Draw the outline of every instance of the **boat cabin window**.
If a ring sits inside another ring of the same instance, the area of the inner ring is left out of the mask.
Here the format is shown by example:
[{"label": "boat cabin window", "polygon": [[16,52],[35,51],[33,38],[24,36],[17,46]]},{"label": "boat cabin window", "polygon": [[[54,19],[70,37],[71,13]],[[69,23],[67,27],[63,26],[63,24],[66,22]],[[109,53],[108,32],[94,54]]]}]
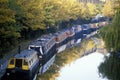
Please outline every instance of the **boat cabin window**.
[{"label": "boat cabin window", "polygon": [[11,65],[14,65],[14,59],[11,59],[10,62]]},{"label": "boat cabin window", "polygon": [[30,49],[32,49],[40,53],[40,47],[30,47]]},{"label": "boat cabin window", "polygon": [[16,59],[16,63],[15,66],[18,67],[22,67],[22,59]]},{"label": "boat cabin window", "polygon": [[31,59],[32,64],[33,63],[33,59]]},{"label": "boat cabin window", "polygon": [[30,66],[31,65],[31,61],[29,61]]},{"label": "boat cabin window", "polygon": [[42,54],[41,50],[43,51],[43,49],[42,49],[40,50],[41,47],[31,47],[30,45],[30,49],[37,51],[39,54],[37,55],[41,55]]},{"label": "boat cabin window", "polygon": [[28,63],[25,59],[24,61],[24,65],[28,65]]}]

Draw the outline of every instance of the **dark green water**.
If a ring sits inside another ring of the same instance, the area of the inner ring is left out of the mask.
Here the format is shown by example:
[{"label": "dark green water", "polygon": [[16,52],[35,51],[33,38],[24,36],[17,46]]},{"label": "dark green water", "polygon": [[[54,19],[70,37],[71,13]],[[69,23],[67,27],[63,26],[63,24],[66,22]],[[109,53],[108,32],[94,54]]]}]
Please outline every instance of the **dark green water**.
[{"label": "dark green water", "polygon": [[106,77],[110,80],[120,80],[120,53],[119,55],[115,53],[112,53],[108,58],[107,56],[102,64],[101,62],[101,65],[99,67],[99,72],[101,76],[101,77],[105,78]]}]

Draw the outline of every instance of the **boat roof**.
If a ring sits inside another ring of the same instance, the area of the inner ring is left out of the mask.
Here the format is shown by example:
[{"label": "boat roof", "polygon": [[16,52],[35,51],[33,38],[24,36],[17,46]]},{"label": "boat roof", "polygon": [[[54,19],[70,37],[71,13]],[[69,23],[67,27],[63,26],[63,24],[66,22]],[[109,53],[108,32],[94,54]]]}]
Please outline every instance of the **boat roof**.
[{"label": "boat roof", "polygon": [[54,41],[55,36],[54,36],[51,34],[47,35],[45,35],[36,39],[35,41],[31,42],[31,44],[29,45],[34,46],[40,46],[38,47],[42,46],[45,46],[49,41],[53,39]]},{"label": "boat roof", "polygon": [[20,52],[20,54],[15,55],[15,58],[27,58],[34,54],[37,54],[37,52],[33,50],[24,50]]},{"label": "boat roof", "polygon": [[61,30],[63,31],[58,31],[58,32],[54,34],[54,36],[58,36],[64,34],[65,34],[66,31],[69,31],[67,30]]},{"label": "boat roof", "polygon": [[84,24],[80,27],[85,28],[89,27],[88,26],[88,24]]}]

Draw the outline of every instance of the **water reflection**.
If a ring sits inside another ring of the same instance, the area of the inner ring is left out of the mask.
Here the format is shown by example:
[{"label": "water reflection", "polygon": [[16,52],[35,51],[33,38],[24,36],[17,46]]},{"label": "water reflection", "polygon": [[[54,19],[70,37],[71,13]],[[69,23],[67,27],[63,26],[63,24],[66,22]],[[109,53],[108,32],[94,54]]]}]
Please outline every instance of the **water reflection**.
[{"label": "water reflection", "polygon": [[72,48],[70,50],[68,49],[65,51],[61,53],[57,54],[56,59],[54,63],[50,68],[51,69],[47,69],[49,70],[44,74],[38,75],[37,80],[57,80],[55,78],[59,76],[60,76],[59,72],[61,68],[67,64],[69,64],[73,61],[74,61],[79,58],[82,54],[80,53],[84,53],[81,51],[83,50],[79,48],[81,47],[76,47]]},{"label": "water reflection", "polygon": [[[57,54],[56,57],[54,64],[52,65],[48,71],[44,74],[38,75],[37,80],[56,80],[61,76],[61,72],[60,70],[64,68],[62,67],[71,66],[73,63],[73,66],[76,62],[77,61],[80,59],[80,56],[83,56],[85,51],[86,52],[87,52],[91,50],[95,51],[94,50],[93,48],[95,47],[94,41],[93,41],[89,39],[88,39],[87,43],[86,41],[84,41],[79,45],[75,47],[68,49],[67,49],[61,53]],[[82,68],[81,68],[80,72],[75,73],[74,74],[73,76],[76,77],[75,75],[76,75],[78,74],[83,76],[81,72],[80,74],[81,71],[83,70],[86,71],[88,70],[85,70]],[[89,61],[85,63],[83,63],[87,66],[88,66],[87,64],[89,63],[89,66],[92,65],[90,64],[95,62],[93,61],[94,62],[90,62]],[[78,80],[76,79],[61,79],[64,80]],[[74,69],[72,70],[77,69],[78,71],[79,67],[78,69],[76,68],[72,68]],[[94,67],[92,67],[88,67],[91,69]],[[86,58],[84,57],[82,57],[81,59],[82,61],[82,58]],[[72,72],[70,71],[69,73],[72,73],[73,71]],[[85,73],[85,77],[87,76]],[[67,74],[68,74],[68,73],[64,73]],[[83,79],[86,80],[88,79]],[[97,79],[92,79],[95,80]],[[90,80],[89,78],[88,80]]]},{"label": "water reflection", "polygon": [[108,57],[106,57],[104,62],[100,64],[102,65],[99,66],[99,71],[100,75],[104,78],[106,77],[110,80],[120,80],[120,57],[114,53],[113,53]]},{"label": "water reflection", "polygon": [[99,53],[95,52],[96,53],[93,53],[87,56],[80,58],[77,60],[68,65],[64,66],[66,67],[60,68],[62,69],[58,72],[60,72],[60,76],[55,79],[57,80],[108,80],[104,78],[105,79],[100,78],[98,74],[98,67],[103,60],[104,57],[105,56]]}]

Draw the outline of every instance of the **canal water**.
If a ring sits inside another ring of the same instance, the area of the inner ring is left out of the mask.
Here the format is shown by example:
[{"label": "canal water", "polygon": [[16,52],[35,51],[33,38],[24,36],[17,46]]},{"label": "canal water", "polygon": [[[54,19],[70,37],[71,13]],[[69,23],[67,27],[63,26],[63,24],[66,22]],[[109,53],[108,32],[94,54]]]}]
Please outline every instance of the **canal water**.
[{"label": "canal water", "polygon": [[96,52],[95,52],[93,53],[92,53],[88,55],[78,59],[72,62],[70,63],[72,64],[68,64],[61,68],[59,72],[60,75],[58,77],[57,76],[55,80],[109,80],[105,78],[102,78],[100,77],[98,68],[101,63],[102,63],[104,59],[104,55],[100,53]]}]

